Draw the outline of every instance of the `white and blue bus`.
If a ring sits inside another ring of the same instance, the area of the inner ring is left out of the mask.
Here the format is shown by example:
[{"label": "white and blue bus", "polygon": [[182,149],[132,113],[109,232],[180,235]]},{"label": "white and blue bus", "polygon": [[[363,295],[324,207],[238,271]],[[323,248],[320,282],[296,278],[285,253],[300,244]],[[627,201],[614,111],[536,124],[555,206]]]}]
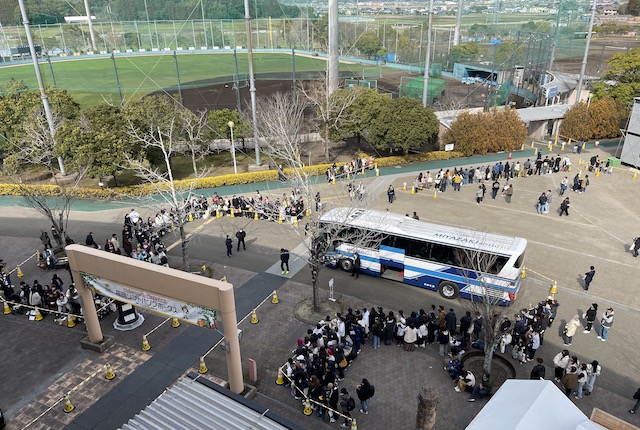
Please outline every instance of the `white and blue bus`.
[{"label": "white and blue bus", "polygon": [[503,236],[462,228],[432,224],[396,214],[362,209],[335,208],[320,216],[320,229],[332,242],[325,257],[328,264],[349,271],[353,269],[354,251],[359,254],[361,261],[360,272],[436,291],[446,299],[465,298],[482,298],[488,293],[502,305],[509,305],[514,301],[519,288],[527,241],[523,238]]}]

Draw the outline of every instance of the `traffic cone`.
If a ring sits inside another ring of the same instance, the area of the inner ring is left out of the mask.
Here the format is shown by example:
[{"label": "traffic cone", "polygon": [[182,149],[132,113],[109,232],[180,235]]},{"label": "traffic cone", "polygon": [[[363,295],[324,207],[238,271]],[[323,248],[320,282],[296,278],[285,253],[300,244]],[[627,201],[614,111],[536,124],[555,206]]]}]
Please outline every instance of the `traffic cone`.
[{"label": "traffic cone", "polygon": [[309,217],[310,215],[311,217],[311,211],[308,207],[305,212],[305,216]]},{"label": "traffic cone", "polygon": [[332,183],[331,181],[332,185],[333,185],[337,184],[336,183],[335,177],[333,178],[332,179]]},{"label": "traffic cone", "polygon": [[8,303],[8,302],[3,300],[4,308],[3,313],[6,315],[11,313],[12,312],[10,307]]},{"label": "traffic cone", "polygon": [[638,175],[638,173],[639,172],[635,171],[633,177],[631,178],[636,179],[637,179]]},{"label": "traffic cone", "polygon": [[142,349],[143,351],[147,351],[151,349],[150,345],[147,339],[146,335],[143,336]]},{"label": "traffic cone", "polygon": [[278,224],[283,224],[283,221],[282,216],[279,216],[278,220]]},{"label": "traffic cone", "polygon": [[67,317],[67,326],[68,328],[72,328],[76,326],[75,317],[75,316],[68,314]]},{"label": "traffic cone", "polygon": [[599,141],[595,141],[594,146],[594,148],[599,148]]},{"label": "traffic cone", "polygon": [[413,186],[412,185],[410,194],[414,195],[415,193],[415,186]]},{"label": "traffic cone", "polygon": [[298,220],[297,216],[292,218],[292,223],[294,227],[298,227]]},{"label": "traffic cone", "polygon": [[523,265],[521,276],[522,279],[526,278],[526,269]]},{"label": "traffic cone", "polygon": [[356,420],[354,417],[351,422],[351,425],[350,430],[357,430],[357,425]]},{"label": "traffic cone", "polygon": [[18,277],[22,278],[24,275],[20,267],[20,265],[17,265],[16,269],[17,275]]},{"label": "traffic cone", "polygon": [[35,321],[40,321],[44,318],[43,317],[38,307],[35,307]]},{"label": "traffic cone", "polygon": [[570,166],[568,166],[567,171],[570,172],[571,172],[572,167]]},{"label": "traffic cone", "polygon": [[557,281],[554,281],[550,289],[550,294],[555,295],[557,292]]},{"label": "traffic cone", "polygon": [[552,149],[552,144],[551,141],[548,145],[548,151],[551,152],[553,148]]},{"label": "traffic cone", "polygon": [[376,177],[379,177],[380,176],[380,172],[378,168],[377,169],[376,167],[375,172]]},{"label": "traffic cone", "polygon": [[272,304],[278,304],[279,302],[279,301],[276,290],[273,291],[272,300]]},{"label": "traffic cone", "polygon": [[600,169],[598,169],[600,168],[596,169],[595,176],[598,177],[600,176]]},{"label": "traffic cone", "polygon": [[582,150],[585,150],[586,148],[586,142],[583,142],[582,146]]},{"label": "traffic cone", "polygon": [[405,191],[407,190],[407,184],[405,181],[403,184],[402,190]]},{"label": "traffic cone", "polygon": [[537,148],[534,148],[534,155],[533,153],[534,157],[536,154],[537,156],[538,150]]},{"label": "traffic cone", "polygon": [[257,324],[259,321],[256,313],[256,309],[254,309],[252,310],[251,319],[251,323],[253,324]]},{"label": "traffic cone", "polygon": [[229,216],[233,218],[235,217],[234,210],[232,207],[230,210],[230,214]]},{"label": "traffic cone", "polygon": [[578,174],[578,178],[582,178],[582,170],[580,170]]},{"label": "traffic cone", "polygon": [[308,397],[307,397],[304,403],[304,405],[303,414],[307,416],[311,415],[313,412],[312,408]]},{"label": "traffic cone", "polygon": [[278,385],[282,385],[284,384],[284,380],[283,373],[281,369],[279,369],[277,378],[275,382]]},{"label": "traffic cone", "polygon": [[176,317],[174,317],[172,321],[172,327],[175,328],[179,327],[180,326],[180,322],[178,318]]},{"label": "traffic cone", "polygon": [[512,158],[512,153],[511,151],[508,155],[507,160],[511,160]]},{"label": "traffic cone", "polygon": [[578,164],[578,165],[582,165],[583,163],[582,159],[580,157]]},{"label": "traffic cone", "polygon": [[259,219],[258,214],[256,211],[254,214],[254,220],[258,221]]},{"label": "traffic cone", "polygon": [[524,143],[521,145],[521,149],[519,150],[524,150],[525,148],[525,144]]},{"label": "traffic cone", "polygon": [[565,142],[562,142],[561,146],[561,150],[564,151],[565,147]]},{"label": "traffic cone", "polygon": [[361,169],[361,174],[364,175],[365,173],[365,169],[364,165]]},{"label": "traffic cone", "polygon": [[200,357],[199,367],[199,371],[197,371],[201,374],[203,374],[207,373],[208,369],[205,362],[205,358],[204,357]]},{"label": "traffic cone", "polygon": [[216,218],[221,218],[221,213],[220,209],[216,209]]},{"label": "traffic cone", "polygon": [[65,413],[69,413],[75,409],[74,405],[71,402],[67,394],[64,397],[64,411]]},{"label": "traffic cone", "polygon": [[189,212],[188,219],[189,222],[193,222],[193,216],[192,212]]},{"label": "traffic cone", "polygon": [[350,174],[351,173],[347,172],[347,176],[346,179],[349,180],[350,180]]},{"label": "traffic cone", "polygon": [[106,370],[105,379],[110,380],[114,379],[116,375],[109,363],[106,365]]}]

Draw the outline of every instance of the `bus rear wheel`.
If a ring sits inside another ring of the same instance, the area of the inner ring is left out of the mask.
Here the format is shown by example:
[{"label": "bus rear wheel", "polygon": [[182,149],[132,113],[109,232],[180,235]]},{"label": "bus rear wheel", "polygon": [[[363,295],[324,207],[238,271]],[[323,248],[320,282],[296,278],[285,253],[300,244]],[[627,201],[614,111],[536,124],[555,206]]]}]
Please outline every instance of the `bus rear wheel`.
[{"label": "bus rear wheel", "polygon": [[347,272],[349,272],[352,270],[353,266],[353,262],[349,259],[342,259],[339,264],[340,264],[341,269]]},{"label": "bus rear wheel", "polygon": [[444,281],[439,284],[438,290],[441,296],[447,299],[454,299],[458,298],[459,294],[459,288],[457,284],[453,282],[449,281]]}]

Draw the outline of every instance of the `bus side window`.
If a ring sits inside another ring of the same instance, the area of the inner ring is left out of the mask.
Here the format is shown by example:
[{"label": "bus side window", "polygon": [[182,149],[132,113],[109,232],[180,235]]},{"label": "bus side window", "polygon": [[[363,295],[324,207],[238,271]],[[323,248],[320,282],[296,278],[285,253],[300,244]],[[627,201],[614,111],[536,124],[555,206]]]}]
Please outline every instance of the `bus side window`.
[{"label": "bus side window", "polygon": [[448,246],[435,243],[431,243],[431,250],[429,259],[436,262],[449,265],[457,266],[458,264],[455,257],[453,248]]},{"label": "bus side window", "polygon": [[383,239],[381,243],[382,246],[394,247],[395,243],[395,236],[390,235],[386,235]]}]

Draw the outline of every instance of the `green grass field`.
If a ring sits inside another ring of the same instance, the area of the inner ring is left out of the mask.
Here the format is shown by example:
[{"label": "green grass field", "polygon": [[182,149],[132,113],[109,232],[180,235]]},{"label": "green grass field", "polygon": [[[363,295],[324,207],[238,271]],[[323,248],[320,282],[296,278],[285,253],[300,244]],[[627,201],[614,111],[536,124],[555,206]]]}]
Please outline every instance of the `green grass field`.
[{"label": "green grass field", "polygon": [[[106,100],[118,104],[118,93],[113,65],[110,58],[88,59],[70,58],[66,60],[51,61],[56,83],[55,88],[68,90],[83,107],[95,105]],[[149,93],[164,88],[176,87],[177,82],[175,65],[172,52],[164,55],[137,55],[125,57],[116,57],[119,81],[125,101],[140,98]],[[234,75],[235,69],[233,54],[208,54],[184,53],[178,55],[178,61],[181,85],[185,88],[207,85],[208,80]],[[287,54],[262,54],[254,54],[254,70],[256,74],[291,72],[292,56]],[[24,80],[30,89],[38,89],[32,64],[25,64],[18,66],[0,67],[0,85],[12,78]],[[296,72],[324,72],[327,62],[318,58],[296,56],[295,60]],[[354,72],[361,76],[364,65],[343,63],[339,66],[341,72]],[[53,87],[53,79],[49,65],[45,62],[41,62],[40,66],[46,85]],[[238,66],[240,75],[248,73],[247,58],[246,52],[238,55]]]}]

